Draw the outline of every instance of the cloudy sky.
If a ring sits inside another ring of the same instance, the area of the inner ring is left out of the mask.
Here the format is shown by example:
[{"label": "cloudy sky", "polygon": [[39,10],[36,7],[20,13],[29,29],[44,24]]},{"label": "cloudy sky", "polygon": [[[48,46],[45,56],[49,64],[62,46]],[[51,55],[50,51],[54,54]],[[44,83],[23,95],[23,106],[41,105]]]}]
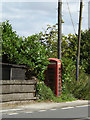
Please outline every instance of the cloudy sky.
[{"label": "cloudy sky", "polygon": [[[13,1],[7,0],[2,0],[2,4],[1,2],[0,4],[2,8],[0,11],[0,16],[2,13],[2,21],[9,20],[12,25],[13,29],[14,30],[16,31],[18,35],[22,36],[26,36],[26,37],[32,34],[38,33],[44,29],[46,29],[47,24],[54,25],[56,22],[57,24],[57,14],[58,16],[57,9],[57,4],[58,0],[43,0],[43,2],[42,2],[39,0],[11,0]],[[64,22],[62,26],[63,29],[62,30],[63,34],[67,35],[67,34],[71,33],[73,34],[78,31],[79,12],[80,6],[79,0],[73,0],[73,3],[72,0],[62,0],[63,1],[62,8],[63,6],[62,12],[63,16],[63,20]],[[90,0],[83,0],[84,2],[83,11],[82,28],[83,30],[88,29],[88,1]],[[74,25],[74,29],[73,27],[70,16],[69,11],[70,9],[70,11]],[[67,6],[67,1],[68,1],[68,5]],[[69,6],[69,10],[68,8]],[[74,30],[75,28],[75,32]]]}]

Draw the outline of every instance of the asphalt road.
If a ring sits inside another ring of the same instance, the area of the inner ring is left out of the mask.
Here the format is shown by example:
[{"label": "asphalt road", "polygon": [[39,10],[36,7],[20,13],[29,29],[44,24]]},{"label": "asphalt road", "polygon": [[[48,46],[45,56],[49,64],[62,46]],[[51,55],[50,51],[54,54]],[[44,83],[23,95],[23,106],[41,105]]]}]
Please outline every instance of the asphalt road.
[{"label": "asphalt road", "polygon": [[[71,118],[74,120],[77,120],[75,119],[79,120],[83,119],[82,120],[90,119],[90,117],[88,117],[88,111],[89,113],[88,108],[89,106],[90,108],[90,106],[84,105],[81,106],[69,107],[66,107],[60,108],[45,110],[33,111],[29,111],[29,108],[28,110],[14,111],[10,113],[11,112],[5,113],[4,112],[2,116],[3,118],[3,119],[2,120],[6,120],[8,119],[4,119],[5,118],[18,118],[18,119],[15,120],[20,120],[19,118]],[[78,117],[79,119],[77,119]]]}]

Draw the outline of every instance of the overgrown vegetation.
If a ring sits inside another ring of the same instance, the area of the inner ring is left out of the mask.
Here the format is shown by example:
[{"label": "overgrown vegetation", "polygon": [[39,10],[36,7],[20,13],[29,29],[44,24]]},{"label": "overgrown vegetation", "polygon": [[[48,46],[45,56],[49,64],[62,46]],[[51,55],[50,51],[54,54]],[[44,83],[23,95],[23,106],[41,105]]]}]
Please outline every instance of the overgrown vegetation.
[{"label": "overgrown vegetation", "polygon": [[27,37],[23,37],[23,38],[18,36],[15,31],[12,30],[12,28],[11,23],[10,25],[8,20],[7,22],[3,22],[2,25],[2,61],[5,62],[6,62],[14,64],[23,64],[27,66],[27,70],[26,74],[29,80],[30,75],[35,76],[39,79],[43,80],[44,78],[43,73],[46,68],[48,64],[49,63],[46,55],[47,53],[46,48],[41,45],[40,41],[38,41],[39,36],[37,34],[30,36],[26,38]]},{"label": "overgrown vegetation", "polygon": [[[81,36],[81,50],[80,63],[79,70],[80,68],[79,82],[76,81],[76,68],[77,50],[77,46],[78,36],[76,33],[75,35],[69,34],[68,36],[62,35],[62,60],[61,58],[62,64],[62,92],[65,93],[67,92],[65,91],[69,91],[69,94],[73,94],[77,99],[89,99],[89,93],[90,95],[89,89],[88,82],[89,84],[90,75],[89,77],[90,71],[90,29],[88,30],[82,31]],[[41,37],[41,41],[43,46],[45,46],[48,52],[48,56],[54,58],[58,57],[57,56],[57,39],[58,37],[57,24],[52,26],[48,25],[46,30],[43,34],[42,32],[40,33]]]},{"label": "overgrown vegetation", "polygon": [[26,37],[19,37],[16,33],[16,32],[12,30],[12,26],[8,23],[10,22],[8,21],[1,23],[2,35],[2,41],[1,39],[2,45],[2,57],[3,62],[6,62],[14,64],[23,64],[27,66],[27,70],[26,74],[29,80],[30,75],[35,76],[40,80],[37,86],[37,96],[39,96],[40,100],[47,100],[59,102],[59,101],[74,100],[75,98],[80,99],[89,99],[89,93],[90,95],[89,89],[89,85],[88,85],[90,77],[89,75],[90,73],[90,29],[83,32],[82,30],[81,39],[81,47],[80,66],[80,71],[79,82],[76,81],[76,68],[77,48],[77,42],[78,36],[76,35],[69,34],[68,36],[62,35],[62,82],[62,94],[60,98],[55,97],[53,93],[50,88],[49,88],[42,82],[41,81],[45,79],[44,78],[43,73],[47,67],[48,63],[48,58],[57,58],[57,39],[58,33],[57,28],[57,24],[52,26],[48,25],[46,30],[44,31],[46,32],[41,32],[38,34]]},{"label": "overgrown vegetation", "polygon": [[37,85],[37,89],[36,87],[37,91],[37,97],[39,97],[39,100],[37,101],[43,101],[41,100],[46,101],[48,101],[46,100],[53,102],[51,101],[55,102],[59,102],[68,101],[76,100],[74,96],[73,95],[72,93],[71,95],[69,91],[65,89],[65,91],[62,91],[62,93],[60,97],[56,97],[50,88],[45,85],[43,81],[39,82]]}]

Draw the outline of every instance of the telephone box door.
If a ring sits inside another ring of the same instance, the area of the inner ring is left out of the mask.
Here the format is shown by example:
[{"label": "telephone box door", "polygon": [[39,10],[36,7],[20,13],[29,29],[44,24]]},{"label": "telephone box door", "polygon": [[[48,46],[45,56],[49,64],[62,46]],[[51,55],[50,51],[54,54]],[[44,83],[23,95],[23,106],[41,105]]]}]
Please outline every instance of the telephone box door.
[{"label": "telephone box door", "polygon": [[46,71],[45,72],[45,84],[52,89],[52,90],[57,97],[59,97],[61,94],[61,61],[59,59],[53,58],[49,58],[50,64],[48,66]]}]

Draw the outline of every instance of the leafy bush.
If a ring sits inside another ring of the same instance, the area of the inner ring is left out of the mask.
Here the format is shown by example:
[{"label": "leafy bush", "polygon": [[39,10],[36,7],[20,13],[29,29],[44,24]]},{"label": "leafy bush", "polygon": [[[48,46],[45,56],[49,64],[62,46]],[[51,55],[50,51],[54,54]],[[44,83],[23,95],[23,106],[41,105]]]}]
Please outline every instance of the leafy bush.
[{"label": "leafy bush", "polygon": [[[80,57],[80,72],[79,83],[77,83],[76,78],[76,66],[77,52],[78,36],[77,34],[73,35],[71,33],[67,35],[69,36],[62,35],[62,67],[62,91],[65,92],[66,92],[67,89],[78,98],[81,99],[85,99],[89,98],[87,96],[88,92],[85,91],[88,91],[88,83],[87,76],[89,76],[85,73],[90,73],[90,43],[89,45],[90,37],[90,29],[86,30],[81,32],[81,36]],[[56,58],[57,56],[57,45],[58,41],[57,37],[58,33],[57,29],[57,25],[53,25],[53,26],[48,25],[47,28],[44,33],[41,33],[41,40],[43,45],[46,46],[46,47],[48,51],[48,56],[51,57]],[[72,90],[77,92],[71,92]]]},{"label": "leafy bush", "polygon": [[54,95],[50,88],[45,85],[43,81],[38,83],[36,88],[37,90],[37,96],[38,96],[40,100],[53,100],[54,96]]},{"label": "leafy bush", "polygon": [[79,70],[80,68],[79,82],[76,81],[76,68],[75,63],[77,62],[73,61],[71,60],[73,59],[64,58],[62,61],[62,65],[63,63],[62,67],[63,71],[62,69],[62,89],[64,93],[67,89],[71,94],[73,94],[75,98],[80,99],[89,99],[89,88],[88,84],[89,82],[89,78],[90,78],[88,74],[86,74],[84,69],[81,65],[80,67]]},{"label": "leafy bush", "polygon": [[81,50],[80,55],[80,62],[83,67],[84,68],[86,73],[90,74],[90,27],[89,29],[84,31],[84,33],[82,30],[81,37],[81,45],[80,52]]},{"label": "leafy bush", "polygon": [[28,74],[32,76],[34,75],[35,76],[39,79],[44,79],[43,73],[47,66],[49,62],[48,61],[48,57],[47,59],[46,52],[47,54],[45,47],[40,44],[42,43],[38,41],[39,36],[37,34],[27,37],[28,38],[23,37],[23,38],[18,36],[15,31],[12,30],[12,27],[10,23],[9,25],[9,21],[7,21],[2,23],[2,57],[3,62],[6,62],[14,64],[23,64],[27,66],[27,70],[26,74],[29,78]]},{"label": "leafy bush", "polygon": [[72,82],[74,78],[75,80],[76,69],[75,65],[75,61],[71,60],[73,59],[66,58],[62,58],[61,62],[62,60],[62,91],[67,91],[65,90],[66,88],[66,84],[64,83],[69,82],[69,84],[71,80]]},{"label": "leafy bush", "polygon": [[89,76],[82,72],[80,75],[80,78],[78,83],[76,80],[71,81],[70,83],[68,82],[66,83],[69,91],[71,92],[69,93],[72,93],[76,98],[81,99],[88,99],[89,101],[89,93],[90,95],[89,86],[89,82],[90,76]]},{"label": "leafy bush", "polygon": [[41,100],[46,101],[47,100],[55,102],[69,101],[75,100],[75,99],[72,94],[71,95],[67,89],[65,92],[62,91],[61,97],[56,97],[51,89],[45,85],[43,81],[41,82],[38,83],[36,88],[37,92],[37,97],[39,97],[39,101],[43,101]]}]

